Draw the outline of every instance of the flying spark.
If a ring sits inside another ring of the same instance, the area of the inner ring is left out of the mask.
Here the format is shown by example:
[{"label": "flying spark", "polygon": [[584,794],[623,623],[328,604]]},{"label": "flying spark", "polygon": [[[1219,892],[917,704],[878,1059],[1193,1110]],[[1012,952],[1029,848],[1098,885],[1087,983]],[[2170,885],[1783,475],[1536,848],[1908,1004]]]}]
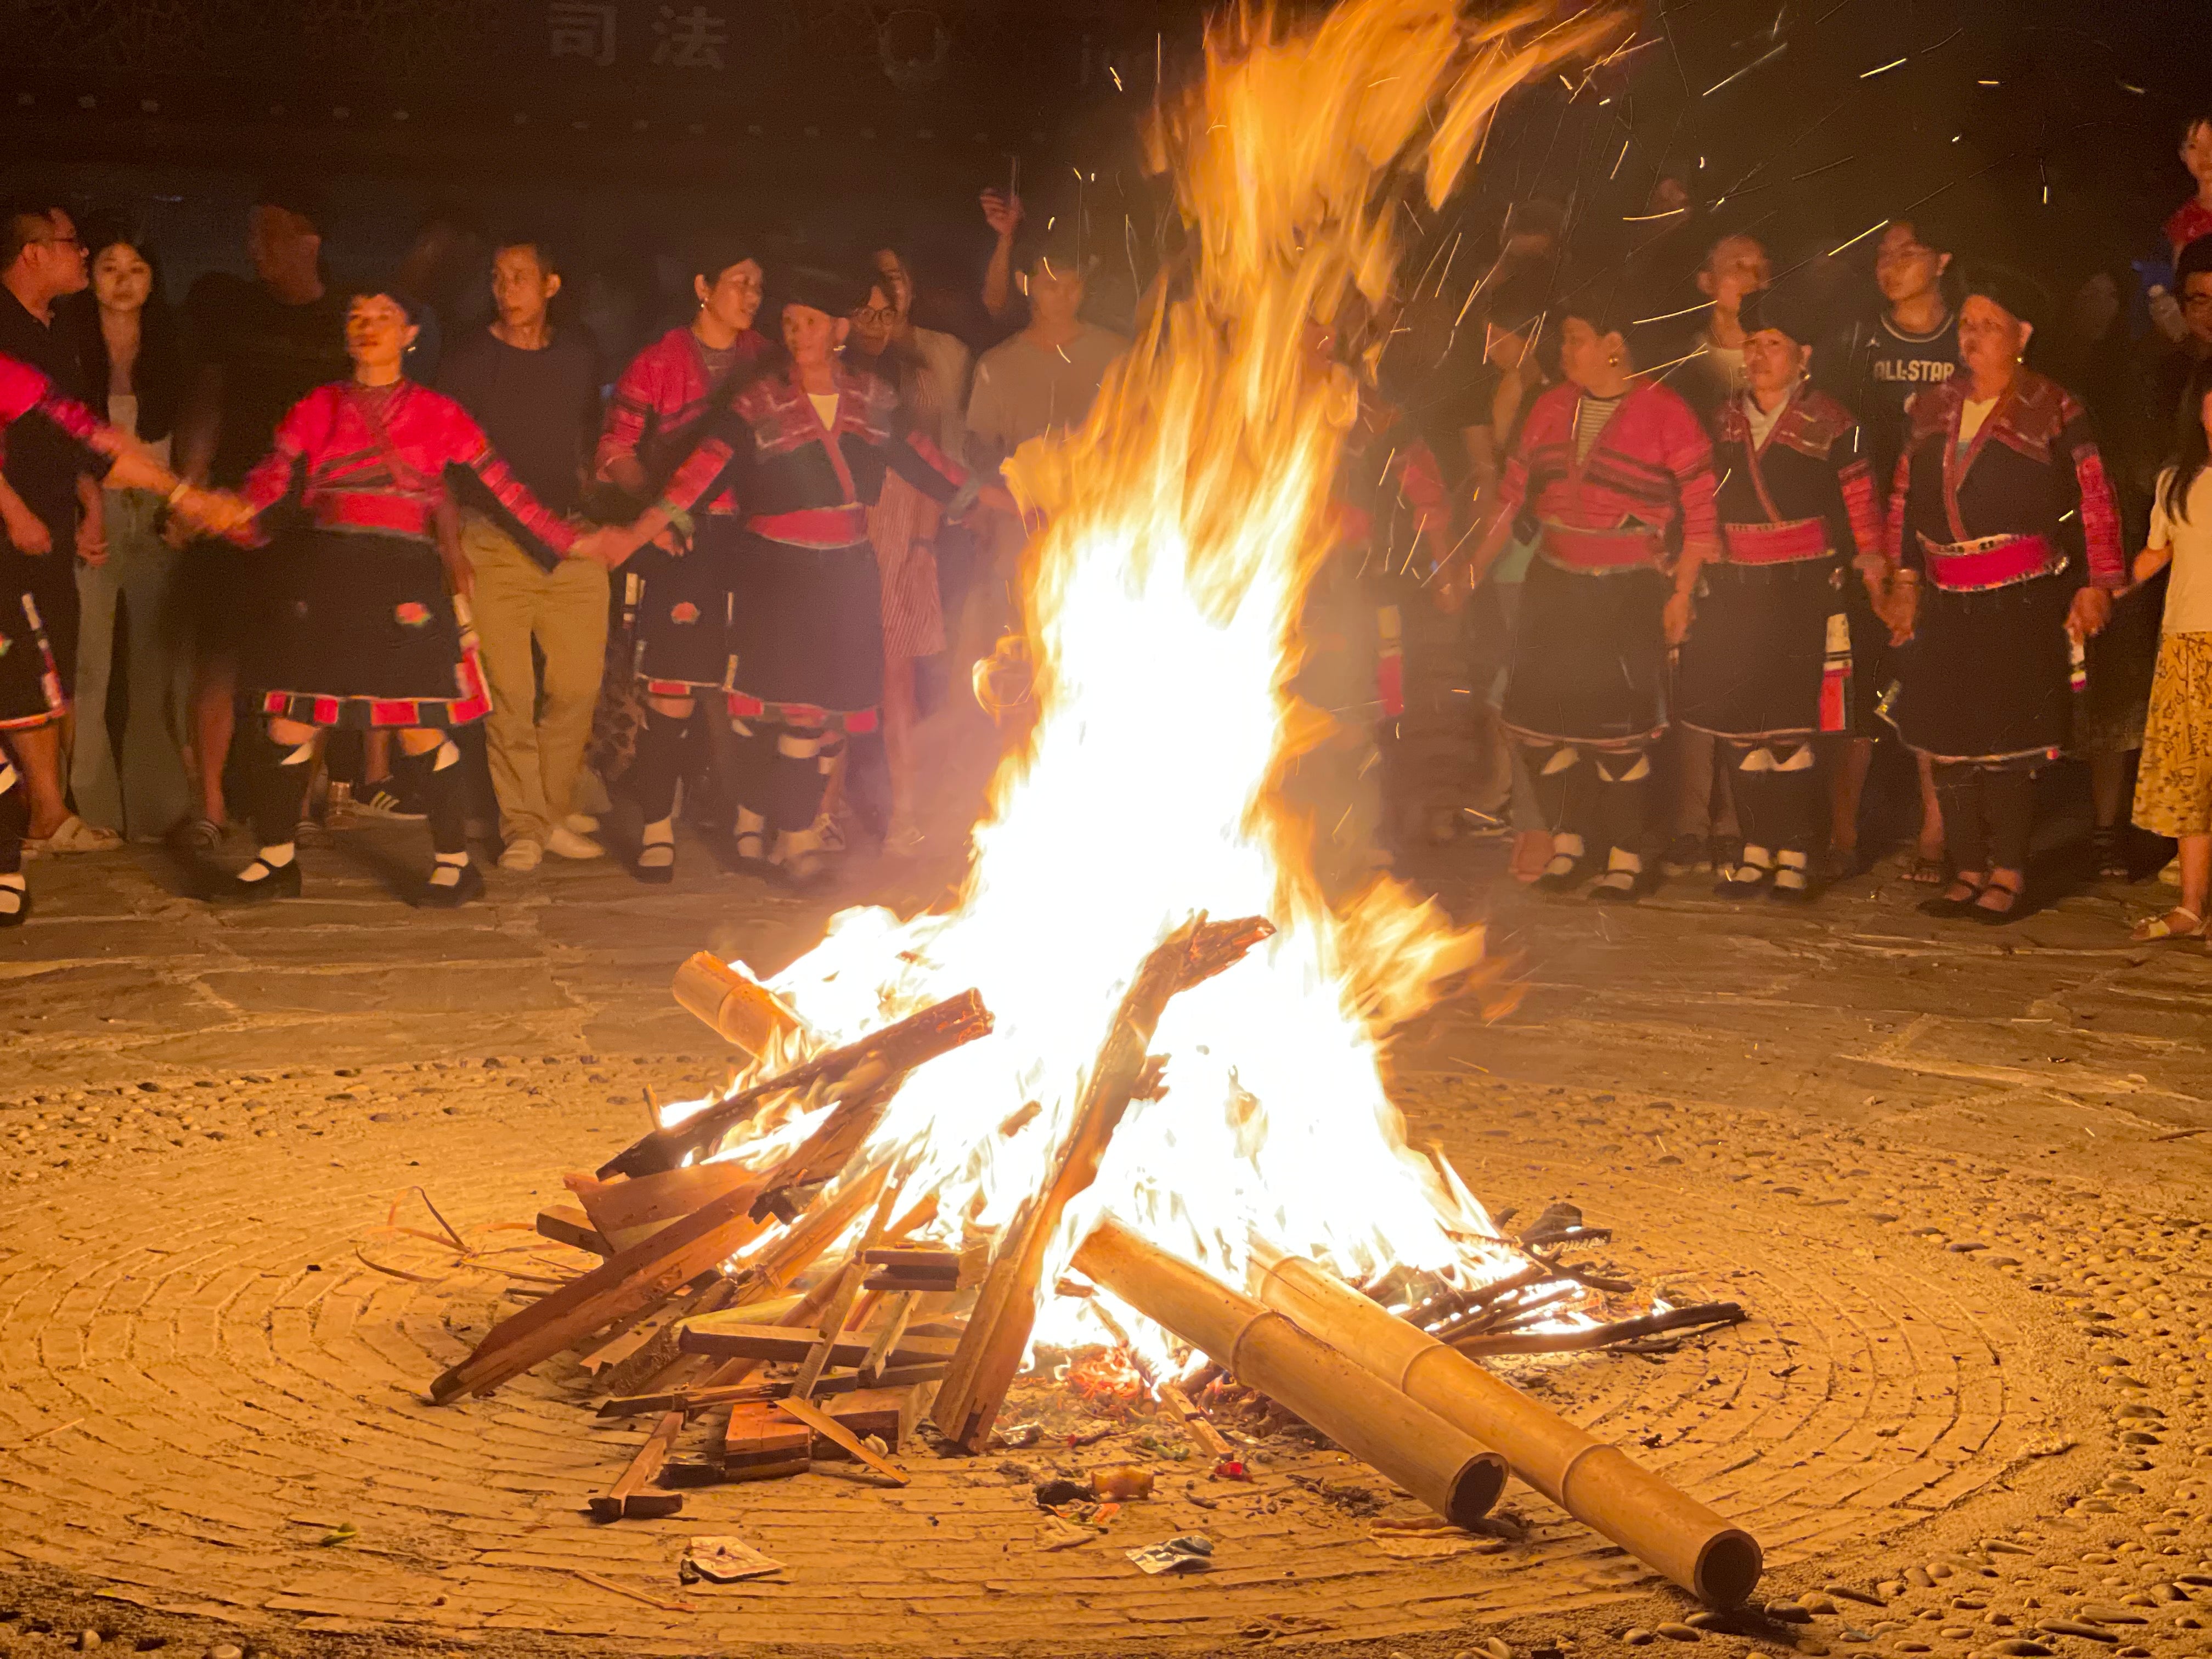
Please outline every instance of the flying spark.
[{"label": "flying spark", "polygon": [[1864,72],[1858,78],[1865,80],[1886,72],[1908,61],[1907,58],[1902,57],[1892,62]]}]

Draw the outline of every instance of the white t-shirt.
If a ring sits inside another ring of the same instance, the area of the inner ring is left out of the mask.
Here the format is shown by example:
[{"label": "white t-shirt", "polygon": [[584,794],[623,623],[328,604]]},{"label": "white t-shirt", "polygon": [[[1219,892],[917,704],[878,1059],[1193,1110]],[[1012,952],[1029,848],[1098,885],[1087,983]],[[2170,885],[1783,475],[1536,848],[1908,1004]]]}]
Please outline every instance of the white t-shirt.
[{"label": "white t-shirt", "polygon": [[2212,466],[2198,472],[2187,492],[2185,520],[2177,521],[2168,515],[2166,503],[2172,468],[2161,473],[2157,486],[2148,532],[2149,546],[2168,548],[2172,554],[2171,576],[2161,625],[2165,633],[2212,633]]}]

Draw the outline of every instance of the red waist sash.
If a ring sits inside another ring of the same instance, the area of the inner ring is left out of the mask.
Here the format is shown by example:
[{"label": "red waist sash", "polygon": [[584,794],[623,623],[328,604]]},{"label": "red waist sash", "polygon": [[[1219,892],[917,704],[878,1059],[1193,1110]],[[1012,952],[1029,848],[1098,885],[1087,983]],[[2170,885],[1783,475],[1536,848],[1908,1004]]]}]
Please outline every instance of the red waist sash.
[{"label": "red waist sash", "polygon": [[1918,539],[1927,577],[1933,586],[1946,592],[1964,592],[1986,591],[2011,586],[2057,572],[2065,565],[2063,554],[2041,535],[1995,536],[1956,544],[1936,544],[1923,534]]},{"label": "red waist sash", "polygon": [[1541,550],[1548,562],[1560,568],[1585,574],[1600,574],[1638,568],[1656,568],[1662,564],[1664,547],[1660,538],[1646,531],[1585,531],[1546,520],[1541,526]]},{"label": "red waist sash", "polygon": [[1778,523],[1723,524],[1723,562],[1750,566],[1772,565],[1819,560],[1830,555],[1826,522],[1817,518]]},{"label": "red waist sash", "polygon": [[846,503],[836,507],[800,510],[776,514],[757,514],[748,517],[744,525],[749,532],[775,542],[827,550],[848,546],[867,539],[866,508],[860,503]]},{"label": "red waist sash", "polygon": [[315,494],[307,502],[317,526],[325,529],[371,532],[428,538],[432,512],[429,504],[418,497],[377,492],[331,491]]}]

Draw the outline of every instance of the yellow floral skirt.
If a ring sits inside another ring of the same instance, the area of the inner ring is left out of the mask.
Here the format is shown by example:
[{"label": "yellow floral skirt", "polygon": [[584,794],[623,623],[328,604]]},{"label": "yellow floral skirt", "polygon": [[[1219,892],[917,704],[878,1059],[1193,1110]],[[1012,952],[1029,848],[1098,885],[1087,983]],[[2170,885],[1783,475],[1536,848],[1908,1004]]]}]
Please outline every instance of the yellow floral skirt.
[{"label": "yellow floral skirt", "polygon": [[2212,632],[2166,634],[2161,640],[2154,672],[2132,813],[2134,823],[2149,831],[2174,837],[2212,833]]}]

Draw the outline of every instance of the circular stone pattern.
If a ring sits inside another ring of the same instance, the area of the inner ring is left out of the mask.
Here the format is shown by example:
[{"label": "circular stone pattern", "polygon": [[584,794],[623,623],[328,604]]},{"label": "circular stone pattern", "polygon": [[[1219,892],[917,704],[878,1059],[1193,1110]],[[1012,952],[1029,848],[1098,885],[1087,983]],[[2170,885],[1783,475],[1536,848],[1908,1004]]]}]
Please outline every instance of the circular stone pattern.
[{"label": "circular stone pattern", "polygon": [[[698,1652],[785,1644],[939,1651],[1122,1645],[1212,1651],[1239,1638],[1420,1635],[1538,1616],[1594,1632],[1681,1620],[1686,1600],[1516,1482],[1495,1536],[1448,1540],[1426,1556],[1387,1553],[1347,1488],[1395,1500],[1373,1474],[1330,1451],[1269,1453],[1244,1486],[1164,1458],[1148,1421],[1101,1443],[965,1460],[908,1447],[911,1486],[890,1491],[833,1467],[792,1479],[687,1490],[680,1516],[595,1525],[586,1500],[612,1484],[646,1426],[595,1419],[588,1377],[566,1356],[487,1398],[440,1408],[422,1390],[541,1281],[584,1261],[523,1231],[567,1170],[591,1168],[641,1126],[635,1105],[611,1109],[605,1072],[567,1060],[514,1075],[430,1066],[228,1084],[196,1105],[191,1128],[145,1149],[127,1127],[33,1182],[13,1185],[0,1250],[0,1553],[84,1590],[169,1612],[209,1613],[269,1641],[298,1628],[482,1641],[505,1632],[603,1638],[629,1652]],[[1905,1533],[1917,1553],[2011,1529],[2045,1508],[2037,1481],[2071,1445],[2112,1443],[2089,1344],[2014,1255],[1914,1230],[1924,1163],[1685,1106],[1413,1078],[1400,1087],[1416,1143],[1439,1139],[1485,1200],[1532,1216],[1549,1198],[1571,1198],[1616,1238],[1590,1253],[1648,1292],[1744,1303],[1752,1322],[1661,1355],[1572,1356],[1500,1362],[1540,1399],[1664,1473],[1761,1539],[1772,1585],[1833,1583]],[[1031,1476],[1148,1459],[1161,1474],[1155,1498],[1124,1505],[1102,1536],[1071,1547],[1032,1502]],[[675,1565],[691,1536],[732,1534],[786,1565],[772,1580],[683,1587]],[[1210,1572],[1147,1577],[1124,1551],[1193,1530],[1214,1540]],[[476,1252],[462,1259],[409,1188],[421,1184]]]}]

